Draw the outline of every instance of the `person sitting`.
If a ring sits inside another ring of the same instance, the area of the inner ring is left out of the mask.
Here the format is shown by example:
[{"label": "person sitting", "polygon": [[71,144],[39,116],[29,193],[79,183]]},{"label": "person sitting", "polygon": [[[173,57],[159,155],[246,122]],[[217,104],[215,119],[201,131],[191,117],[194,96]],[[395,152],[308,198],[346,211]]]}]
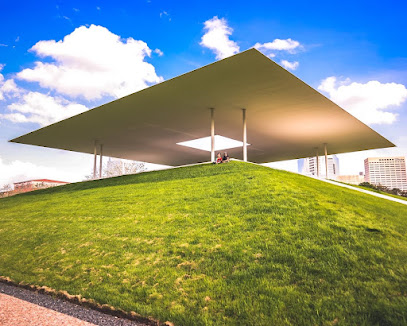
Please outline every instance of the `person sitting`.
[{"label": "person sitting", "polygon": [[224,154],[222,160],[223,163],[226,163],[230,161],[230,159],[227,153],[228,152],[224,152]]},{"label": "person sitting", "polygon": [[216,164],[222,163],[223,159],[222,161],[222,157],[220,153],[217,154]]}]

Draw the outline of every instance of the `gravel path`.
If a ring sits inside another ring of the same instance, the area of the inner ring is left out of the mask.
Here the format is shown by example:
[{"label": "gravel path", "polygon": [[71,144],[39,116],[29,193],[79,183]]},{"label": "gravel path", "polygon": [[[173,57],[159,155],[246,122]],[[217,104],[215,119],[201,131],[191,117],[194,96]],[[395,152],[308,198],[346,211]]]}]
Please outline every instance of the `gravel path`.
[{"label": "gravel path", "polygon": [[140,323],[112,316],[53,297],[6,284],[0,282],[0,326],[40,326],[47,326],[51,325],[60,326],[90,326],[94,325],[107,326],[147,326]]},{"label": "gravel path", "polygon": [[16,326],[14,325],[25,326],[37,325],[46,326],[56,325],[65,326],[93,326],[95,325],[79,319],[57,312],[11,296],[3,294],[0,294],[0,325],[5,326]]}]

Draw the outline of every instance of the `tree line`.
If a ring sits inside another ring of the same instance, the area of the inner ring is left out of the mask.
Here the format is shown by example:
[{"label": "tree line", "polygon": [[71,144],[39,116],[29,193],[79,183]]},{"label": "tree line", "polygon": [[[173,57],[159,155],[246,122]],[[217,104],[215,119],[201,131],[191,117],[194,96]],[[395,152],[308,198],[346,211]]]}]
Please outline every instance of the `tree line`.
[{"label": "tree line", "polygon": [[370,184],[369,182],[363,182],[358,185],[367,188],[369,188],[378,192],[385,192],[391,194],[400,196],[407,197],[407,190],[402,190],[398,188],[390,188],[379,184],[379,185]]}]

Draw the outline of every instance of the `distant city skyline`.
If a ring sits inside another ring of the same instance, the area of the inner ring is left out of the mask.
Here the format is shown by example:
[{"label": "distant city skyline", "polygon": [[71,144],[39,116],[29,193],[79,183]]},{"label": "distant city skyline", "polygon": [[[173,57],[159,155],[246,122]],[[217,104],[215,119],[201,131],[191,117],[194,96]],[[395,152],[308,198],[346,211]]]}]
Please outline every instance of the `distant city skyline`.
[{"label": "distant city skyline", "polygon": [[[340,162],[336,155],[328,156],[328,173],[329,179],[334,179],[342,182],[354,184],[359,184],[363,182],[367,182],[373,185],[379,185],[387,187],[390,189],[396,188],[402,190],[407,190],[407,178],[405,157],[400,156],[396,157],[369,157],[364,160],[364,170],[357,174],[345,175],[340,173]],[[298,173],[309,176],[317,177],[316,157],[311,157],[298,160]],[[319,157],[320,178],[325,178],[325,161],[324,157]]]}]

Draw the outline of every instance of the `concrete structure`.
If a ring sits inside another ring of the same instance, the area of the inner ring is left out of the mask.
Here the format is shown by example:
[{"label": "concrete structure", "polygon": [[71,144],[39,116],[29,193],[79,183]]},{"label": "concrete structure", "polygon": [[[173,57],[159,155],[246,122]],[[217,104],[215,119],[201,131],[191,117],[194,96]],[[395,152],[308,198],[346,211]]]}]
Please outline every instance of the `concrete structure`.
[{"label": "concrete structure", "polygon": [[11,193],[15,194],[33,191],[35,190],[42,189],[68,184],[68,182],[59,181],[55,180],[43,179],[34,179],[36,180],[31,180],[14,183],[14,189]]},{"label": "concrete structure", "polygon": [[407,190],[407,183],[406,170],[405,157],[379,157],[375,158],[369,158],[365,159],[364,163],[365,167],[365,181],[375,185],[380,185],[385,186],[391,189],[396,188],[403,190]]},{"label": "concrete structure", "polygon": [[[217,149],[216,138],[222,136],[241,142],[241,146],[227,150],[231,157],[261,163],[315,156],[316,147],[323,156],[340,153],[395,146],[393,144],[312,88],[255,49],[251,49],[161,83],[12,140],[14,142],[94,154],[94,177],[96,177],[97,155],[176,166],[212,160]],[[185,142],[208,138],[208,149],[185,147]]]},{"label": "concrete structure", "polygon": [[337,176],[336,180],[342,182],[350,184],[358,185],[363,182],[365,181],[364,176],[362,171],[359,175],[341,175]]},{"label": "concrete structure", "polygon": [[[309,176],[315,176],[319,177],[326,178],[333,179],[335,180],[339,174],[339,160],[336,155],[330,155],[325,159],[319,156],[311,157],[298,160],[298,173]],[[326,165],[326,159],[328,163]],[[328,169],[328,174],[326,173]]]}]

